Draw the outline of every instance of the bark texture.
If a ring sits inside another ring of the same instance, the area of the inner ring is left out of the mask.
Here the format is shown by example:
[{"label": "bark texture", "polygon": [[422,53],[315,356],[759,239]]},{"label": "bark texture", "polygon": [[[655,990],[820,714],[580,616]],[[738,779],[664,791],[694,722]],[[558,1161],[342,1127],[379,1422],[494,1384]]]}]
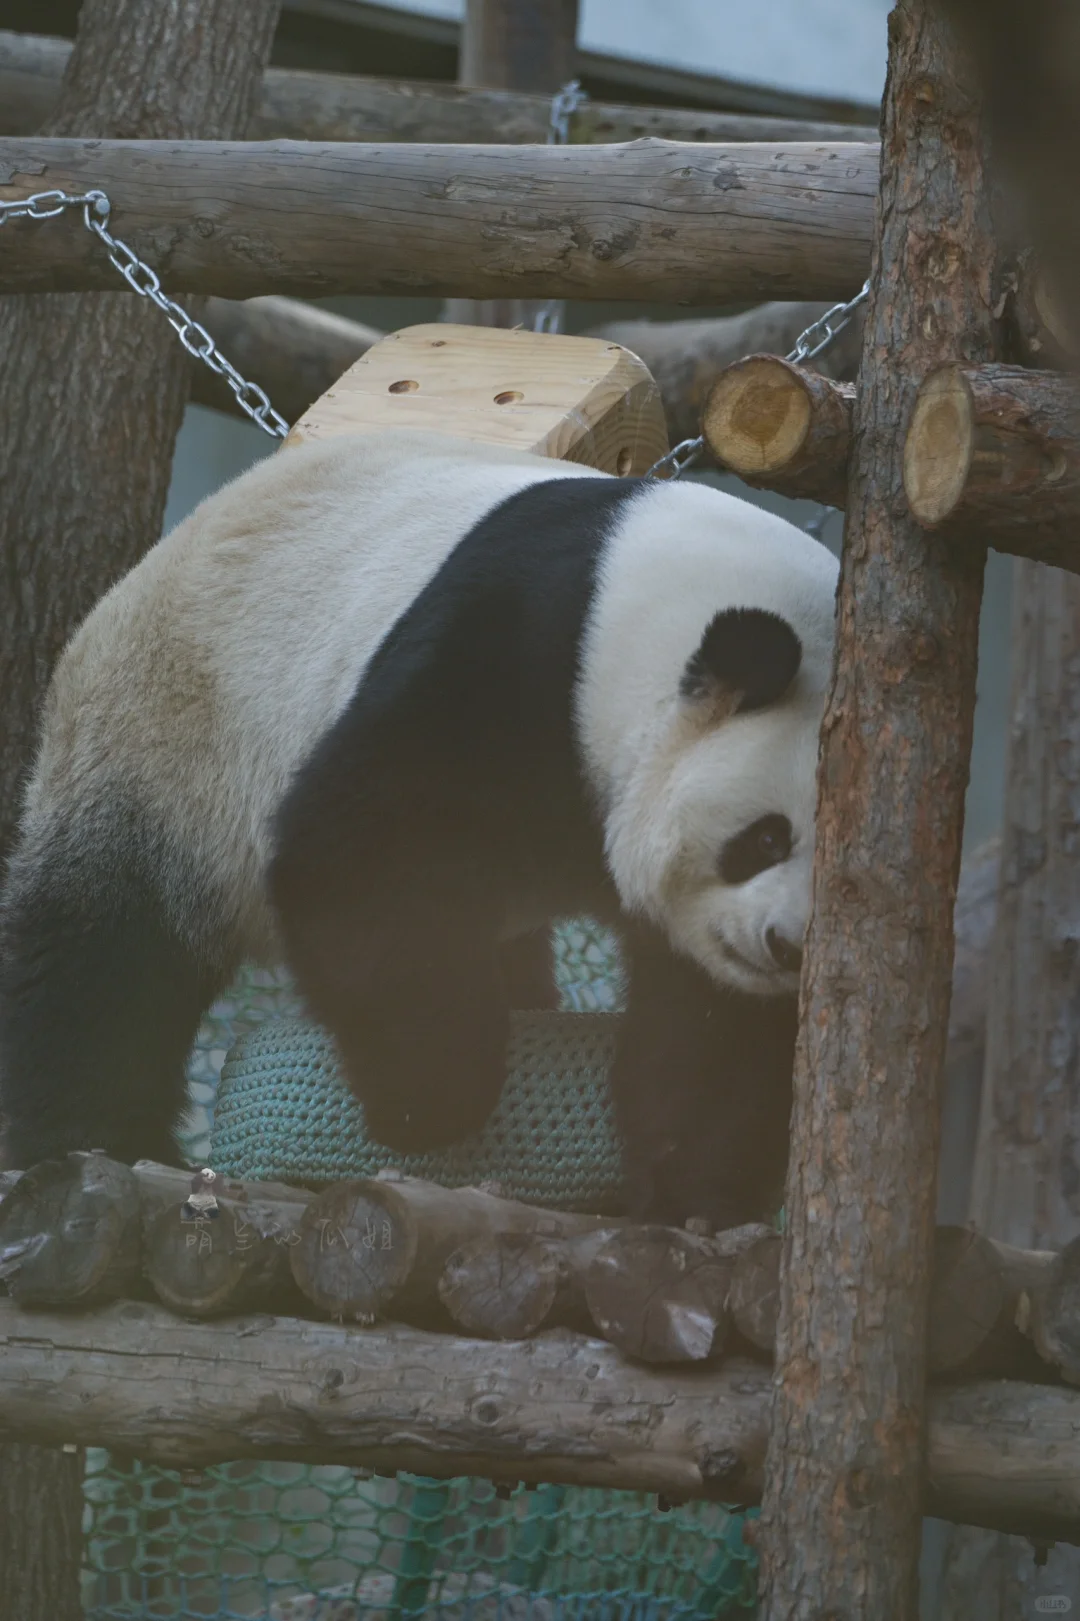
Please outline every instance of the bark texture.
[{"label": "bark texture", "polygon": [[[265,294],[374,294],[658,300],[708,304],[757,300],[764,296],[838,299],[852,296],[865,278],[870,256],[879,153],[875,145],[698,145],[652,141],[605,147],[465,147],[262,144],[247,142],[52,141],[26,138],[0,140],[0,178],[7,197],[52,188],[105,190],[114,203],[114,231],[155,267],[167,288],[239,298]],[[97,242],[74,217],[43,225],[21,219],[6,225],[0,291],[112,290],[117,276]]]},{"label": "bark texture", "polygon": [[1001,364],[978,367],[949,364],[933,371],[921,385],[905,438],[904,485],[911,510],[920,522],[958,537],[977,536],[997,549],[1080,572],[1080,388],[1074,376]]},{"label": "bark texture", "polygon": [[[160,312],[129,296],[10,297],[0,300],[0,350],[5,358],[0,407],[0,870],[13,831],[21,781],[30,759],[37,713],[54,660],[75,626],[107,588],[159,536],[174,446],[187,394],[187,360]],[[77,37],[47,134],[72,138],[227,138],[244,132],[271,43],[280,0],[83,0]],[[22,1621],[56,1621],[79,1615],[78,1574],[81,1554],[82,1458],[24,1446],[0,1448],[0,1586],[6,1612]]]},{"label": "bark texture", "polygon": [[[701,413],[709,393],[724,368],[752,353],[783,355],[790,351],[799,335],[830,306],[823,302],[770,302],[732,316],[711,319],[654,322],[645,320],[609,322],[589,333],[624,345],[645,361],[661,389],[672,444],[700,432]],[[863,328],[863,312],[861,306],[855,319],[813,363],[816,371],[834,379],[851,380],[857,371]]]},{"label": "bark texture", "polygon": [[[299,300],[271,296],[243,301],[209,298],[202,321],[242,374],[261,385],[287,420],[294,421],[384,334]],[[770,303],[733,316],[700,321],[631,321],[610,323],[584,333],[622,344],[645,361],[660,387],[671,443],[698,433],[701,411],[709,390],[724,367],[757,349],[780,355],[791,349],[798,335],[829,306],[819,303]],[[862,322],[847,329],[813,364],[823,376],[849,379],[855,375]],[[191,362],[193,400],[217,408],[237,412],[231,391],[205,367]]]},{"label": "bark texture", "polygon": [[846,505],[855,389],[850,383],[839,383],[776,356],[757,354],[736,362],[721,374],[710,393],[703,412],[702,431],[716,461],[753,486],[838,507]]},{"label": "bark texture", "polygon": [[[770,1370],[737,1357],[714,1369],[642,1368],[598,1340],[558,1330],[524,1342],[476,1341],[397,1326],[369,1330],[262,1315],[191,1324],[143,1302],[118,1302],[87,1313],[25,1312],[0,1299],[0,1435],[109,1447],[174,1469],[247,1458],[333,1463],[441,1477],[471,1474],[507,1481],[553,1481],[664,1494],[670,1500],[758,1501],[769,1419]],[[938,1515],[1044,1537],[1080,1538],[1080,1390],[990,1380],[934,1391],[929,1406],[926,1506]]]},{"label": "bark texture", "polygon": [[[545,92],[548,97],[575,77],[578,16],[578,0],[466,0],[459,50],[458,84],[463,88],[486,87],[504,90]],[[534,326],[544,304],[513,298],[481,300],[450,298],[445,311],[447,321],[498,327]],[[546,126],[536,139],[546,141],[550,132]]]},{"label": "bark texture", "polygon": [[[1060,1247],[1080,1236],[1080,685],[1080,580],[1030,561],[1014,564],[1011,708],[998,920],[991,957],[986,1060],[970,1215],[986,1232],[1017,1245]],[[1029,1543],[957,1527],[950,1535],[944,1574],[943,1621],[965,1621],[974,1614],[996,1621],[1032,1614],[1035,1597],[1064,1593],[1076,1603],[1080,1590],[1080,1561],[1074,1549],[1053,1549],[1045,1566],[1036,1566]]]},{"label": "bark texture", "polygon": [[916,1613],[928,1293],[931,1279],[940,1082],[947,1032],[955,898],[971,737],[983,555],[954,553],[921,532],[906,510],[901,481],[902,432],[920,379],[946,355],[981,364],[995,355],[995,246],[983,177],[977,109],[956,53],[925,0],[902,0],[889,18],[890,63],[885,102],[879,223],[858,388],[834,676],[823,725],[813,901],[803,977],[780,1295],[775,1413],[763,1505],[763,1621],[914,1621]]},{"label": "bark texture", "polygon": [[[67,637],[100,596],[159,536],[173,449],[188,391],[187,360],[164,316],[144,300],[113,291],[109,296],[7,298],[0,302],[0,347],[5,357],[5,380],[0,411],[0,862],[13,830],[20,779],[29,761],[38,707],[52,666]],[[47,133],[66,138],[225,139],[245,131],[273,35],[280,0],[85,0],[61,96]],[[29,226],[24,240],[59,225],[61,234],[90,236],[76,218]],[[110,274],[97,284],[113,289],[116,275],[100,252]]]},{"label": "bark texture", "polygon": [[[434,81],[398,81],[362,76],[271,68],[266,72],[248,135],[256,140],[390,141],[522,144],[547,140],[552,90],[573,76],[572,64],[555,67],[540,91],[487,88],[485,81],[457,86]],[[647,137],[693,141],[786,141],[843,142],[876,140],[877,129],[864,125],[806,121],[785,117],[609,103],[589,99],[571,119],[570,140],[582,144],[631,141]],[[0,32],[0,136],[32,133],[50,116],[71,46],[59,38]]]}]

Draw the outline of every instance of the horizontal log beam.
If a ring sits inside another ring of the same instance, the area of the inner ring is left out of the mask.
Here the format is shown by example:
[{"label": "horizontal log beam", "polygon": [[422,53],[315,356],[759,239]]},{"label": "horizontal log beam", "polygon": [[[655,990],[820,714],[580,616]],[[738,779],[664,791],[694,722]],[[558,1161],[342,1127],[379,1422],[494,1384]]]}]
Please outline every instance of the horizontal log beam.
[{"label": "horizontal log beam", "polygon": [[854,384],[837,382],[773,355],[756,354],[736,362],[720,374],[709,395],[702,415],[702,433],[715,460],[753,486],[838,507],[845,507],[855,394]]},{"label": "horizontal log beam", "polygon": [[[183,142],[83,141],[45,138],[0,140],[0,196],[14,198],[49,189],[106,191],[113,203],[112,228],[156,269],[168,289],[238,298],[285,292],[309,297],[349,294],[656,300],[700,304],[778,297],[841,298],[854,293],[868,270],[878,163],[875,145],[688,145],[655,141],[591,148]],[[113,289],[124,285],[75,211],[44,223],[20,218],[5,225],[0,293]]]},{"label": "horizontal log beam", "polygon": [[934,369],[922,383],[913,408],[904,446],[904,490],[913,515],[923,526],[961,535],[970,534],[996,549],[1080,573],[1080,389],[1074,376],[997,364],[975,367],[957,363]]},{"label": "horizontal log beam", "polygon": [[[177,1469],[251,1457],[329,1463],[442,1477],[470,1474],[508,1481],[554,1481],[660,1493],[674,1501],[702,1498],[753,1503],[760,1493],[771,1390],[770,1371],[738,1359],[714,1371],[639,1368],[602,1342],[559,1331],[525,1342],[478,1342],[398,1327],[364,1330],[261,1315],[193,1325],[142,1302],[119,1302],[85,1314],[22,1311],[10,1300],[0,1300],[0,1439],[103,1447]],[[937,1390],[930,1394],[926,1512],[1045,1540],[1080,1541],[1080,1391],[997,1381]]]},{"label": "horizontal log beam", "polygon": [[[514,144],[546,141],[550,122],[551,97],[514,91],[470,88],[434,81],[395,81],[374,77],[282,69],[268,69],[248,137],[257,140],[448,142]],[[674,108],[633,106],[589,100],[570,119],[570,141],[583,144],[621,142],[650,137],[688,141],[875,141],[876,127],[780,117]],[[72,46],[67,40],[0,31],[0,135],[27,135],[40,128],[51,113]]]}]

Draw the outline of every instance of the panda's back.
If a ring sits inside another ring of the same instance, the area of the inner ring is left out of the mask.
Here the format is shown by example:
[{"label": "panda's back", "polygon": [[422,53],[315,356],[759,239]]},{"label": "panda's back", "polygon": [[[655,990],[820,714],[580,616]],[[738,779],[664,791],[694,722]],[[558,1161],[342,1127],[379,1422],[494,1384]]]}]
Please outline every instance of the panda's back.
[{"label": "panda's back", "polygon": [[60,661],[47,700],[41,749],[23,824],[33,843],[34,823],[124,794],[160,816],[243,907],[262,886],[271,818],[295,770],[348,703],[379,643],[465,536],[492,507],[530,484],[591,470],[437,436],[399,433],[324,441],[279,452],[203,503],[108,593],[75,635]]}]

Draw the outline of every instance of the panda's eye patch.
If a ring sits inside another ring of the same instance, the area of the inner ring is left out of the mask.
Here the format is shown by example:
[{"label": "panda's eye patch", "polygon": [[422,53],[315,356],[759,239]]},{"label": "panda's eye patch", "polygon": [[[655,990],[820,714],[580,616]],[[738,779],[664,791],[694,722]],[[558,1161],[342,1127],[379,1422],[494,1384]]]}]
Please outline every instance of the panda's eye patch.
[{"label": "panda's eye patch", "polygon": [[746,882],[760,873],[788,859],[792,844],[792,831],[790,822],[783,815],[773,814],[759,819],[726,843],[721,853],[719,866],[721,879],[732,885]]}]

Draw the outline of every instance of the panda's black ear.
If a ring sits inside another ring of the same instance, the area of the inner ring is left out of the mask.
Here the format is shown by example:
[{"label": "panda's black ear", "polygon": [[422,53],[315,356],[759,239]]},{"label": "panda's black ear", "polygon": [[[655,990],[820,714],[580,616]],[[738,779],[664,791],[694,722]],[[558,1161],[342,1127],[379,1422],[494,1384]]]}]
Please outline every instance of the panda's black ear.
[{"label": "panda's black ear", "polygon": [[769,611],[753,608],[734,608],[717,613],[707,626],[699,646],[686,665],[680,686],[681,696],[696,702],[704,701],[728,715],[760,709],[780,700],[793,682],[801,663],[802,645],[796,632],[784,618]]}]

